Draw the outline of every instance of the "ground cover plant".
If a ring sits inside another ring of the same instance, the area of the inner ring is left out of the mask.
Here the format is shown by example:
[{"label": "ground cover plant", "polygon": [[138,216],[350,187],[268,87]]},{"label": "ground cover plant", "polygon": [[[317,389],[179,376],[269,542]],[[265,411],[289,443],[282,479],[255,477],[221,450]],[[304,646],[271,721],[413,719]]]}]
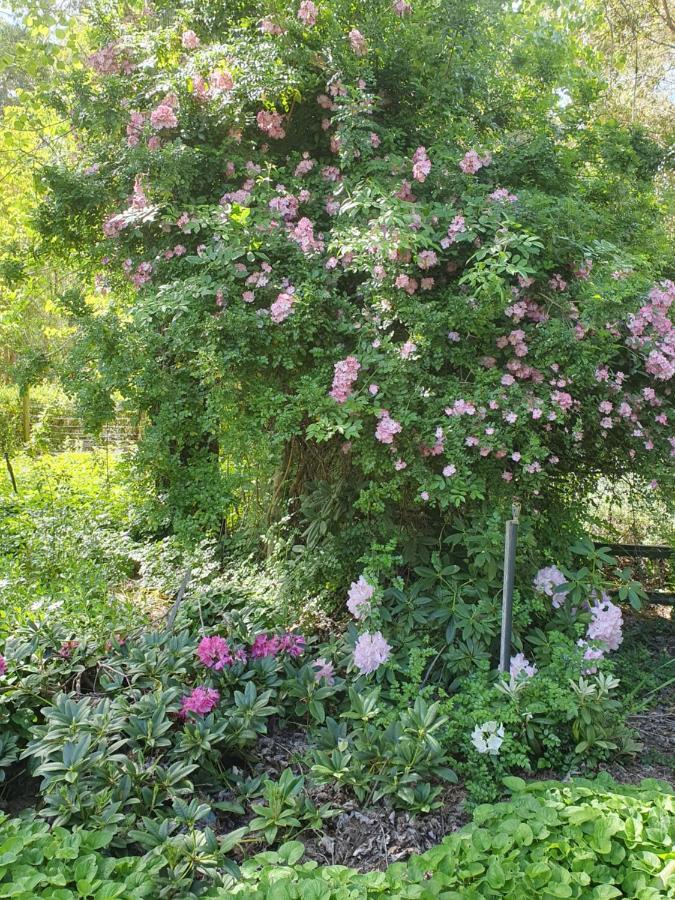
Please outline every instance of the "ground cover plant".
[{"label": "ground cover plant", "polygon": [[[18,199],[0,182],[0,201],[12,228],[0,238],[0,332],[15,342],[0,362],[0,441],[5,467],[0,496],[0,896],[104,897],[636,897],[675,897],[673,790],[673,624],[645,591],[673,586],[670,561],[637,569],[602,539],[671,540],[675,337],[668,131],[657,116],[639,116],[636,69],[631,116],[618,115],[619,78],[607,70],[594,5],[438,0],[185,2],[88,0],[74,11],[31,0],[0,35],[4,47],[20,31],[6,94],[0,78],[4,149],[18,148],[23,165]],[[93,441],[121,412],[135,422],[136,445],[76,453],[55,439],[48,409],[78,417]],[[505,671],[498,671],[505,521],[518,519],[511,650]],[[46,399],[44,421],[29,434],[30,397]]]}]

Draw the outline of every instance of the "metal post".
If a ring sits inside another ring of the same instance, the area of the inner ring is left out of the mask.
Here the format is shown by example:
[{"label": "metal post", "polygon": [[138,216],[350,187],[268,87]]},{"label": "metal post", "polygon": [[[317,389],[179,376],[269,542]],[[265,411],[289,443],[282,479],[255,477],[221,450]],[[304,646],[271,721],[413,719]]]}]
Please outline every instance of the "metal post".
[{"label": "metal post", "polygon": [[502,616],[499,671],[503,673],[509,671],[510,663],[512,636],[512,619],[516,550],[520,505],[514,503],[512,507],[512,519],[506,522],[505,539],[504,568],[503,585]]}]

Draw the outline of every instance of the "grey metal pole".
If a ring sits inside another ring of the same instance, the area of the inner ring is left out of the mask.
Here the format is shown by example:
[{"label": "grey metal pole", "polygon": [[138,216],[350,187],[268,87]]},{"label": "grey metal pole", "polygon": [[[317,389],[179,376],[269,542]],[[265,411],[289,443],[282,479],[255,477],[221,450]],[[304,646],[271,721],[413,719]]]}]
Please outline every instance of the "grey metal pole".
[{"label": "grey metal pole", "polygon": [[505,537],[504,570],[503,583],[502,616],[499,671],[505,673],[509,671],[512,640],[512,620],[516,549],[520,508],[520,504],[513,504],[512,511],[512,519],[506,522]]}]

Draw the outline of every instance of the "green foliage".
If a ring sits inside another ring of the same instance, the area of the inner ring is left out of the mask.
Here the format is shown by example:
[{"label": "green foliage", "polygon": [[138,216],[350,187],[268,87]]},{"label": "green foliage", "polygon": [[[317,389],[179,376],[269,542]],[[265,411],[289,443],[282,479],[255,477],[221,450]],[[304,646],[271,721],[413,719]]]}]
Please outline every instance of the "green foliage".
[{"label": "green foliage", "polygon": [[351,789],[361,803],[373,803],[385,797],[395,806],[427,813],[435,807],[440,788],[433,788],[425,779],[456,781],[456,774],[448,767],[438,737],[447,721],[439,712],[439,704],[427,704],[420,696],[412,708],[399,714],[386,726],[376,721],[380,713],[377,692],[365,694],[349,688],[350,707],[337,721],[328,717],[325,728],[317,737],[320,749],[314,752],[311,772],[317,782],[334,784]]},{"label": "green foliage", "polygon": [[342,866],[320,867],[314,862],[296,864],[301,851],[292,844],[251,859],[242,865],[243,882],[210,892],[211,897],[272,898],[283,900],[362,898],[374,897],[463,900],[497,897],[518,900],[524,896],[595,898],[629,897],[656,900],[673,895],[672,847],[675,840],[675,801],[671,790],[662,782],[644,781],[639,787],[619,786],[607,777],[589,781],[527,783],[515,777],[506,782],[513,795],[509,802],[477,807],[472,823],[420,857],[390,866],[386,872],[358,873]]}]

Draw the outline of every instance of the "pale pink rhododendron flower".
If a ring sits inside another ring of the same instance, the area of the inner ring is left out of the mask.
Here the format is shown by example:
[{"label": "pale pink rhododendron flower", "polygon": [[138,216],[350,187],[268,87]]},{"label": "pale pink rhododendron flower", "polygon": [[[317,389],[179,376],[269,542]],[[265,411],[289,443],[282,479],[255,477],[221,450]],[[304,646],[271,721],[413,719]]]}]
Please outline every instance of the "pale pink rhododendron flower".
[{"label": "pale pink rhododendron flower", "polygon": [[516,680],[519,678],[529,678],[534,676],[537,671],[536,665],[530,663],[526,656],[522,652],[511,657],[509,672],[511,679]]},{"label": "pale pink rhododendron flower", "polygon": [[443,467],[442,473],[444,477],[451,477],[456,474],[457,470],[455,465],[450,464]]},{"label": "pale pink rhododendron flower", "polygon": [[375,590],[374,586],[370,585],[362,574],[357,581],[351,584],[348,594],[347,607],[352,615],[357,619],[364,617],[370,613],[371,606],[370,602]]},{"label": "pale pink rhododendron flower", "polygon": [[596,640],[604,643],[609,650],[617,650],[623,640],[622,631],[623,620],[620,608],[611,602],[607,595],[603,594],[601,601],[595,603],[591,608],[592,619],[588,626],[586,638],[590,640]]},{"label": "pale pink rhododendron flower", "polygon": [[193,30],[187,30],[182,34],[181,41],[183,47],[190,50],[197,49],[200,44],[200,40]]},{"label": "pale pink rhododendron flower", "polygon": [[260,30],[263,34],[269,34],[275,36],[279,36],[285,33],[285,29],[276,23],[269,17],[264,17],[259,24]]},{"label": "pale pink rhododendron flower", "polygon": [[314,678],[316,682],[320,682],[323,678],[328,685],[333,685],[335,680],[335,672],[333,664],[322,657],[318,657],[312,664],[314,671]]},{"label": "pale pink rhododendron flower", "polygon": [[361,366],[357,358],[353,356],[350,356],[336,363],[334,367],[334,376],[331,390],[329,394],[336,402],[342,404],[351,396],[353,383],[357,380],[358,374]]},{"label": "pale pink rhododendron flower", "polygon": [[534,578],[533,585],[537,592],[543,593],[552,598],[552,607],[559,608],[564,605],[566,595],[566,591],[559,591],[558,588],[568,580],[565,576],[556,566],[549,566],[539,570]]},{"label": "pale pink rhododendron flower", "polygon": [[297,15],[300,20],[308,27],[311,27],[315,25],[318,15],[318,7],[310,0],[302,0],[299,7]]},{"label": "pale pink rhododendron flower", "polygon": [[412,158],[413,164],[413,178],[419,182],[424,182],[431,171],[431,162],[428,157],[424,146],[420,146],[416,150]]},{"label": "pale pink rhododendron flower", "polygon": [[559,273],[555,273],[549,280],[548,284],[552,290],[560,292],[564,291],[567,287],[567,283],[562,277]]},{"label": "pale pink rhododendron flower", "polygon": [[218,704],[220,700],[220,695],[218,691],[204,686],[198,686],[190,694],[182,698],[181,713],[184,718],[189,712],[199,715],[206,715],[212,711]]},{"label": "pale pink rhododendron flower", "polygon": [[391,648],[380,631],[371,634],[367,632],[359,636],[354,649],[353,659],[355,667],[363,674],[369,674],[375,671],[390,658]]},{"label": "pale pink rhododendron flower", "polygon": [[413,353],[417,350],[417,346],[412,340],[407,340],[400,349],[400,355],[402,359],[407,359],[411,357]]}]

